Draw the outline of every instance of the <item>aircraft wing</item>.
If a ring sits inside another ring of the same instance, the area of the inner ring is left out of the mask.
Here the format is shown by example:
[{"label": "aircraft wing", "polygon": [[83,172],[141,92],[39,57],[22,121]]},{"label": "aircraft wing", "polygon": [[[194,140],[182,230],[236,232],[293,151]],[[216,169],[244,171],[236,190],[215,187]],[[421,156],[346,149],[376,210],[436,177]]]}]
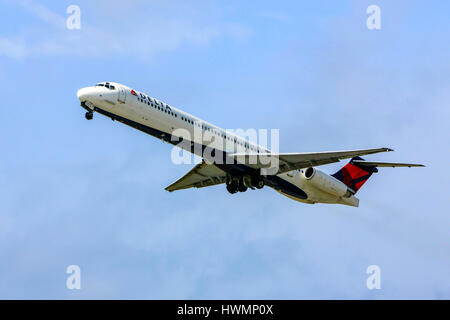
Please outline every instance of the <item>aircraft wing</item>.
[{"label": "aircraft wing", "polygon": [[389,148],[376,148],[374,149],[366,149],[343,151],[332,151],[308,153],[281,153],[277,154],[271,153],[251,153],[233,154],[233,156],[238,162],[246,164],[254,168],[270,168],[274,162],[269,160],[273,157],[278,157],[279,166],[279,170],[271,172],[270,174],[279,174],[294,170],[337,162],[344,159],[382,152],[394,151]]},{"label": "aircraft wing", "polygon": [[194,187],[198,188],[210,186],[220,184],[226,182],[226,173],[214,165],[210,164],[206,164],[203,160],[200,164],[198,164],[185,175],[174,183],[164,189],[170,192],[177,190],[185,189]]},{"label": "aircraft wing", "polygon": [[[293,170],[332,163],[348,158],[381,152],[393,151],[392,149],[386,148],[379,148],[375,149],[370,149],[343,151],[304,153],[285,153],[275,154],[271,153],[239,154],[232,154],[239,162],[244,163],[254,168],[270,168],[266,161],[272,157],[278,157],[279,165],[279,170],[273,174],[279,174]],[[221,184],[226,182],[226,173],[213,164],[208,164],[202,161],[181,178],[164,189],[170,192],[194,187],[198,188]],[[388,163],[374,162],[364,162],[365,165],[374,165],[381,166]],[[416,166],[412,164],[395,164],[389,163],[390,165]],[[263,161],[262,157],[268,157]],[[253,164],[255,158],[257,162]]]}]

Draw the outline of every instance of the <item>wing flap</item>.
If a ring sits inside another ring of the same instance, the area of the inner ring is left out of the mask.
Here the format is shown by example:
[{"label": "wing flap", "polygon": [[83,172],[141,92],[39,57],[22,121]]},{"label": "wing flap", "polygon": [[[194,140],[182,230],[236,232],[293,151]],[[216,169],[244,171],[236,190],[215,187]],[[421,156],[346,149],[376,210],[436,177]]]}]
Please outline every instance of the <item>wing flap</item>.
[{"label": "wing flap", "polygon": [[164,189],[170,192],[178,190],[190,188],[194,187],[198,188],[210,186],[225,183],[226,179],[226,173],[214,165],[205,163],[204,161],[197,165],[181,178],[174,183]]}]

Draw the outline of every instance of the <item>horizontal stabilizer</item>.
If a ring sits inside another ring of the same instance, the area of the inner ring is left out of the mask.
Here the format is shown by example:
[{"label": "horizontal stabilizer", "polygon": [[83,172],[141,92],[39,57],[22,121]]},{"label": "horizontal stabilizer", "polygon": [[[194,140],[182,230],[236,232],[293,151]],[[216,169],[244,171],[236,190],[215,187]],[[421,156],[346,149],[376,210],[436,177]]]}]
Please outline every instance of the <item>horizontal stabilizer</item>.
[{"label": "horizontal stabilizer", "polygon": [[421,164],[401,163],[380,162],[358,160],[352,160],[352,163],[357,164],[364,165],[362,166],[379,167],[425,167],[425,166]]}]

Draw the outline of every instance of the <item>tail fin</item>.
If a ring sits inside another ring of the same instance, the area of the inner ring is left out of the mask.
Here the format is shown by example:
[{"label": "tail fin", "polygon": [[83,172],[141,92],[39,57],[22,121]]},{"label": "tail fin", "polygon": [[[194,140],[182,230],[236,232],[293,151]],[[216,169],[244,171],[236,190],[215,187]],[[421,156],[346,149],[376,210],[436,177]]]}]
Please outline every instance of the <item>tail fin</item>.
[{"label": "tail fin", "polygon": [[[356,193],[362,186],[370,177],[374,173],[379,172],[375,166],[366,166],[360,162],[365,160],[359,157],[355,157],[350,160],[350,162],[332,176],[342,182],[350,188]],[[353,162],[353,160],[361,160],[358,162]]]}]

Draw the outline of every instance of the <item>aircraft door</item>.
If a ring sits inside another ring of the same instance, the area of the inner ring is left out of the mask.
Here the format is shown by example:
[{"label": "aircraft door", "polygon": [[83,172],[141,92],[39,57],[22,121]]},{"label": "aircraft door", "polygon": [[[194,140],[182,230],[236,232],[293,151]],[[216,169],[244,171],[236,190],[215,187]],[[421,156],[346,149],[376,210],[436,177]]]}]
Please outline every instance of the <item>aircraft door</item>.
[{"label": "aircraft door", "polygon": [[120,103],[125,103],[126,99],[126,92],[124,88],[123,87],[119,87],[119,91],[118,100]]}]

